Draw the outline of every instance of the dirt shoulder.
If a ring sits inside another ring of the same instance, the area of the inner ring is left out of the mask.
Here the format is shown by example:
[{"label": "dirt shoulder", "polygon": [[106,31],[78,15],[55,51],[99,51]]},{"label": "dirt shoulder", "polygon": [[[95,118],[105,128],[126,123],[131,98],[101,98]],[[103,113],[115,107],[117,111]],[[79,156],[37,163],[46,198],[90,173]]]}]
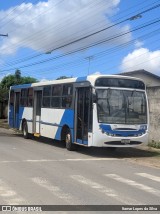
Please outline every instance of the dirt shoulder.
[{"label": "dirt shoulder", "polygon": [[8,120],[6,119],[0,119],[0,128],[2,128],[9,129]]},{"label": "dirt shoulder", "polygon": [[115,151],[114,156],[114,157],[118,158],[122,158],[128,160],[126,161],[134,162],[134,163],[142,165],[147,166],[153,167],[160,168],[160,149],[157,149],[146,146],[138,146],[140,147],[130,148],[119,148]]},{"label": "dirt shoulder", "polygon": [[16,131],[12,129],[4,128],[0,127],[0,136],[11,136],[17,134],[17,132]]},{"label": "dirt shoulder", "polygon": [[134,162],[141,165],[153,167],[160,168],[160,149],[157,149],[146,146],[143,146],[139,147],[139,148],[135,150],[135,154],[140,152],[142,154],[142,158],[141,156],[130,158],[129,161]]},{"label": "dirt shoulder", "polygon": [[7,119],[0,119],[0,136],[10,136],[20,133],[17,129],[17,131],[13,129],[9,128],[8,121]]}]

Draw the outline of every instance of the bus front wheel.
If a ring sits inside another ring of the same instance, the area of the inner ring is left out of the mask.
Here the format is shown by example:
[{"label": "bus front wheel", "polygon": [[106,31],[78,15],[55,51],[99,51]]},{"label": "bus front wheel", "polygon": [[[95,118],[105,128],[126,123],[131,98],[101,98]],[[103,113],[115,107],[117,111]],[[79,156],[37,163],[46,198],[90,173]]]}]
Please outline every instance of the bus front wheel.
[{"label": "bus front wheel", "polygon": [[76,145],[72,143],[72,139],[70,130],[68,129],[66,132],[65,137],[65,141],[67,150],[72,151],[76,149]]},{"label": "bus front wheel", "polygon": [[26,120],[23,124],[23,130],[22,128],[23,133],[23,137],[26,139],[30,138],[29,137],[28,128]]},{"label": "bus front wheel", "polygon": [[114,152],[118,149],[115,147],[107,147],[107,150],[110,152]]}]

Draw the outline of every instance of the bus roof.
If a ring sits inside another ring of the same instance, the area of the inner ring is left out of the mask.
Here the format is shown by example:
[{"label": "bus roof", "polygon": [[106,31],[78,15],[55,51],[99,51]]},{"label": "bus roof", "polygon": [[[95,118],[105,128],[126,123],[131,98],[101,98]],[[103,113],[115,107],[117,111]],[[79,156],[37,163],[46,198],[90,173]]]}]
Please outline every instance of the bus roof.
[{"label": "bus roof", "polygon": [[94,74],[96,75],[91,75],[82,77],[74,78],[69,78],[57,80],[53,80],[41,82],[34,83],[28,84],[17,85],[11,86],[10,90],[11,89],[17,89],[26,88],[42,86],[56,84],[62,84],[66,83],[83,82],[87,81],[91,83],[91,85],[93,85],[94,87],[95,82],[97,79],[98,78],[104,78],[102,77],[108,78],[112,78],[127,79],[138,80],[143,82],[144,83],[142,79],[137,78],[128,76],[118,75],[100,75]]}]

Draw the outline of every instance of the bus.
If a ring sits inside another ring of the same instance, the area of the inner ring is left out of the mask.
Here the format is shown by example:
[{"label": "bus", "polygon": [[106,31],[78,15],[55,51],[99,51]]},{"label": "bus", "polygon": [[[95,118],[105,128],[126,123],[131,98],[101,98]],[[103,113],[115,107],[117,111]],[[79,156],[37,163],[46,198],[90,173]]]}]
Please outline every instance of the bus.
[{"label": "bus", "polygon": [[85,77],[72,78],[28,84],[10,86],[9,107],[8,115],[9,121],[9,126],[21,130],[23,134],[24,138],[28,138],[32,135],[36,137],[45,137],[57,140],[64,141],[68,150],[74,150],[79,145],[90,147],[109,147],[113,149],[117,147],[133,147],[148,143],[148,130],[149,126],[148,115],[148,105],[146,91],[144,82],[140,79],[132,77],[117,75],[90,75]]}]

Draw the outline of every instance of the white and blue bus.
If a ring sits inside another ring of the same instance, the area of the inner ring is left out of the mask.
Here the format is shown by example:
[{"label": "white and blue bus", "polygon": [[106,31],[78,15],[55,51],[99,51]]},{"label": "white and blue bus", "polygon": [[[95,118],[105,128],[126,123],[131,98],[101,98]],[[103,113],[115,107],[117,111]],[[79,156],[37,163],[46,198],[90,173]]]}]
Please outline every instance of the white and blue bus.
[{"label": "white and blue bus", "polygon": [[73,78],[28,84],[11,86],[10,90],[9,109],[9,123],[10,127],[22,130],[23,136],[27,139],[30,135],[47,137],[52,139],[64,141],[68,150],[74,150],[77,144],[89,147],[132,147],[147,143],[148,139],[148,106],[145,85],[143,81],[139,79],[131,77],[115,75],[90,75],[90,76],[78,78]]}]

